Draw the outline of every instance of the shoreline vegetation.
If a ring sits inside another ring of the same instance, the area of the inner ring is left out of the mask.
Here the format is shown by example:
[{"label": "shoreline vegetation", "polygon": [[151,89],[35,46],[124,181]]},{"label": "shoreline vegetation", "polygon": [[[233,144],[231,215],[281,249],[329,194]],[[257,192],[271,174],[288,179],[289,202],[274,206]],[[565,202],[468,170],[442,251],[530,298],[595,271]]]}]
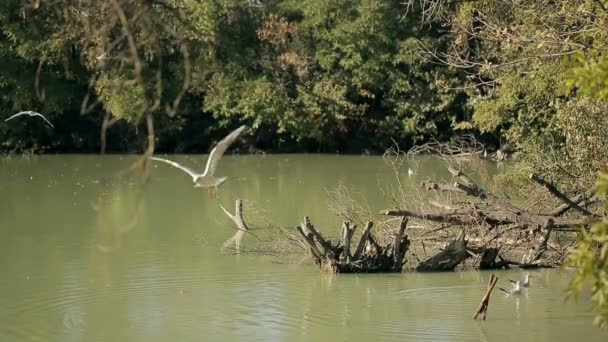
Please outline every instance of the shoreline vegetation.
[{"label": "shoreline vegetation", "polygon": [[[597,210],[597,185],[570,198],[550,183],[533,174],[528,177],[539,187],[538,192],[544,193],[558,203],[553,206],[520,207],[518,202],[508,197],[497,195],[488,189],[494,188],[491,183],[482,186],[466,175],[487,162],[475,154],[465,153],[465,157],[434,156],[443,158],[452,177],[448,182],[423,179],[420,184],[404,189],[399,180],[405,172],[403,163],[413,155],[392,151],[386,161],[391,162],[395,172],[393,193],[385,192],[387,200],[394,203],[393,208],[374,213],[351,197],[346,186],[340,188],[330,197],[333,202],[329,209],[343,221],[340,231],[323,226],[323,232],[330,234],[329,238],[316,228],[307,216],[295,229],[297,237],[286,233],[291,228],[267,226],[277,233],[269,238],[270,245],[250,252],[273,255],[296,253],[303,248],[321,271],[336,273],[368,273],[414,271],[423,272],[471,269],[486,270],[516,267],[524,269],[557,268],[568,264],[570,255],[577,246],[577,236],[582,231],[587,231],[601,217],[591,212]],[[236,252],[240,254],[240,241],[248,229],[244,229],[243,202],[239,199],[237,203],[238,220],[222,207],[240,232],[228,241],[239,241]],[[286,236],[300,244],[277,243]],[[413,223],[414,228],[407,229],[408,222]],[[390,217],[400,218],[398,222]]]}]

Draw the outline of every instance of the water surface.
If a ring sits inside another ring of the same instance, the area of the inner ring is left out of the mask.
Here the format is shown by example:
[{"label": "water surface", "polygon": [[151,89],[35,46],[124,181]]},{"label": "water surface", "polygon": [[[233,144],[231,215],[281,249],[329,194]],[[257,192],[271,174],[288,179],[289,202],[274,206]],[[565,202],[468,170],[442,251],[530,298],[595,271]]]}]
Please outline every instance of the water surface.
[{"label": "water surface", "polygon": [[[394,182],[394,170],[379,157],[306,155],[270,155],[266,156],[225,156],[217,172],[231,178],[212,199],[205,190],[193,188],[188,176],[164,164],[152,165],[145,180],[112,176],[129,165],[133,157],[109,156],[42,156],[29,159],[0,157],[0,341],[379,341],[498,341],[510,339],[521,341],[570,341],[584,336],[586,341],[607,341],[608,333],[592,328],[593,311],[590,302],[564,302],[564,291],[570,274],[554,270],[536,271],[532,287],[517,299],[494,293],[486,322],[473,321],[471,317],[485,289],[490,272],[462,272],[437,274],[339,275],[320,274],[311,263],[284,262],[267,256],[221,252],[222,243],[235,232],[219,207],[220,203],[233,210],[234,199],[241,198],[264,210],[275,224],[295,226],[304,215],[310,215],[319,228],[330,232],[338,228],[338,219],[328,211],[328,193],[341,184],[348,185],[353,196],[365,197],[373,212],[392,205],[387,191]],[[411,180],[404,166],[399,177],[407,188],[425,177],[450,179],[440,161],[425,159],[410,163],[418,172]],[[175,156],[178,161],[204,168],[205,156]],[[520,271],[496,272],[503,286],[507,278],[524,277]],[[246,236],[243,246],[254,243],[255,238]]]}]

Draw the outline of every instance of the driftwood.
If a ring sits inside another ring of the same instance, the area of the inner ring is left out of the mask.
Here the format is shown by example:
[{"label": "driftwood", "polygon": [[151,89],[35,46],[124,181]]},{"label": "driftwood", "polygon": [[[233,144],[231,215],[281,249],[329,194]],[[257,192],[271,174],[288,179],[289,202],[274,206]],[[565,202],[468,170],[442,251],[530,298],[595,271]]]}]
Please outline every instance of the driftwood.
[{"label": "driftwood", "polygon": [[520,264],[508,260],[503,258],[500,254],[500,248],[483,248],[481,251],[481,259],[479,263],[479,269],[481,270],[500,269],[504,268],[505,269],[509,269],[509,265],[516,264]]},{"label": "driftwood", "polygon": [[473,317],[473,319],[477,319],[481,314],[482,317],[482,321],[486,319],[489,302],[491,294],[498,280],[498,276],[497,278],[493,273],[490,277],[487,290],[482,299]]},{"label": "driftwood", "polygon": [[[550,266],[543,259],[551,233],[557,231],[572,231],[573,227],[588,227],[595,216],[581,205],[590,202],[597,188],[593,188],[570,199],[551,183],[535,175],[531,175],[530,179],[542,186],[563,203],[548,214],[535,213],[518,207],[509,201],[481,188],[460,170],[449,167],[448,170],[453,177],[453,183],[438,183],[428,180],[422,181],[422,188],[428,191],[450,192],[458,196],[450,204],[432,202],[433,210],[423,211],[389,209],[381,211],[383,215],[407,217],[464,227],[481,227],[482,240],[473,247],[468,246],[463,235],[449,244],[448,248],[431,258],[422,262],[418,267],[418,271],[435,271],[450,270],[468,257],[463,251],[480,256],[479,268],[485,269],[504,268],[511,264],[525,268]],[[513,262],[500,257],[500,241],[507,232],[518,237],[510,240],[518,242],[518,247],[526,250],[520,262]],[[582,214],[575,218],[561,216],[571,208]],[[525,239],[520,238],[523,234],[528,234]]]},{"label": "driftwood", "polygon": [[336,245],[322,236],[311,223],[308,217],[305,217],[303,223],[296,228],[308,247],[314,261],[322,271],[336,273],[365,273],[388,272],[400,272],[405,262],[405,255],[409,247],[410,241],[404,233],[407,225],[407,218],[402,218],[399,228],[394,237],[393,241],[385,246],[380,246],[371,233],[373,222],[368,222],[361,236],[354,253],[351,253],[351,242],[357,226],[349,222],[343,222],[340,238]]},{"label": "driftwood", "polygon": [[419,263],[419,264],[415,269],[420,272],[437,271],[451,271],[461,263],[467,259],[470,255],[466,248],[467,242],[465,238],[464,230],[462,230],[456,239],[452,241],[440,252],[434,256]]},{"label": "driftwood", "polygon": [[551,233],[553,229],[553,220],[549,219],[543,228],[539,228],[532,233],[532,240],[533,242],[528,251],[523,255],[520,265],[524,268],[530,268],[535,266],[542,267],[541,258],[543,254],[547,249],[547,244]]}]

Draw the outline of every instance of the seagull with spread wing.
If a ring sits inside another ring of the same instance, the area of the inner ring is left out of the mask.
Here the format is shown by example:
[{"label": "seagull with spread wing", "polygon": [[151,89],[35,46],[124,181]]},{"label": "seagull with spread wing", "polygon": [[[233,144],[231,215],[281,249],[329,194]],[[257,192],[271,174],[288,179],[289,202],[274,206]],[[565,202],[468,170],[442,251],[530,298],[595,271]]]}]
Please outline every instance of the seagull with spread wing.
[{"label": "seagull with spread wing", "polygon": [[52,123],[48,120],[41,114],[37,112],[31,111],[22,111],[6,119],[5,122],[17,117],[24,115],[27,115],[31,117],[35,117],[38,116],[42,118],[49,126],[54,127]]},{"label": "seagull with spread wing", "polygon": [[522,287],[529,287],[530,285],[530,277],[533,277],[529,274],[526,274],[525,276],[525,280],[523,281],[517,281],[509,280],[510,282],[514,284],[518,282],[519,282]]},{"label": "seagull with spread wing", "polygon": [[514,284],[513,288],[509,290],[499,287],[499,289],[509,295],[517,295],[521,293],[521,283],[520,281],[516,281]]},{"label": "seagull with spread wing", "polygon": [[195,187],[207,187],[205,188],[217,187],[226,181],[228,177],[215,177],[214,175],[219,161],[224,153],[237,138],[246,126],[242,126],[233,131],[218,143],[212,150],[208,158],[205,171],[201,174],[191,169],[181,165],[176,162],[162,158],[152,157],[150,159],[163,162],[173,166],[189,174],[195,184]]}]

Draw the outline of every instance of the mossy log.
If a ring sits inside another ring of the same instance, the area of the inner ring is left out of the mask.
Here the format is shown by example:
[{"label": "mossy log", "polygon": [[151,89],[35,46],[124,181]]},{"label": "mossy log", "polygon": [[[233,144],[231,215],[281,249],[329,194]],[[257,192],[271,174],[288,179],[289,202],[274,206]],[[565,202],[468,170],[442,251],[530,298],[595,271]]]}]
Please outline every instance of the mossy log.
[{"label": "mossy log", "polygon": [[368,273],[391,272],[400,272],[405,262],[405,255],[409,248],[410,241],[405,233],[408,219],[403,217],[392,242],[384,246],[379,245],[371,233],[373,225],[371,221],[367,223],[355,250],[351,254],[351,241],[358,226],[349,222],[343,223],[339,242],[335,244],[323,237],[315,228],[306,216],[303,223],[297,229],[309,249],[314,261],[322,271],[334,273]]}]

